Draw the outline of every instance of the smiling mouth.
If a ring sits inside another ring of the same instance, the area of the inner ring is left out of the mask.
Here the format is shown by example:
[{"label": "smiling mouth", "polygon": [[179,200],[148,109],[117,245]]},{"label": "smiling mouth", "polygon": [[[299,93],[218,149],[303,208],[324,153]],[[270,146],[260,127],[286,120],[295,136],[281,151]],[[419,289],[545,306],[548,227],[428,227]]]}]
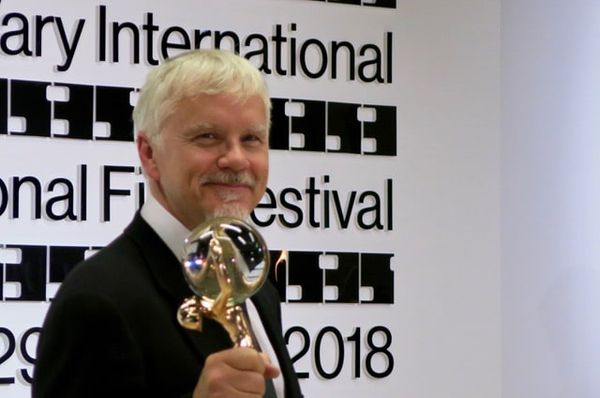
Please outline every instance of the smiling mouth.
[{"label": "smiling mouth", "polygon": [[252,188],[253,187],[247,184],[234,184],[219,182],[207,182],[202,185],[215,187],[221,189],[239,190],[246,189],[251,190]]},{"label": "smiling mouth", "polygon": [[236,184],[214,183],[207,183],[205,185],[213,189],[215,193],[220,199],[224,203],[241,202],[245,202],[249,196],[252,192],[252,188],[248,185]]},{"label": "smiling mouth", "polygon": [[202,185],[210,185],[227,189],[253,189],[255,185],[255,180],[251,174],[247,173],[239,173],[217,172],[203,176],[200,181]]}]

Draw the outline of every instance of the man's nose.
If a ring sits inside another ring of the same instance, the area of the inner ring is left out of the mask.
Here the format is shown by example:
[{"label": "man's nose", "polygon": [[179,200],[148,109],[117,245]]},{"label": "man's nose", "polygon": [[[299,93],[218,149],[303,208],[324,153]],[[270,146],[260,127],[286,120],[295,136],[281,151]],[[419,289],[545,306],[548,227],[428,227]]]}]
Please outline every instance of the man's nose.
[{"label": "man's nose", "polygon": [[228,143],[224,146],[223,151],[220,156],[217,162],[217,166],[222,169],[229,169],[235,171],[240,171],[246,169],[249,165],[249,161],[246,153],[240,142],[235,142],[233,143]]}]

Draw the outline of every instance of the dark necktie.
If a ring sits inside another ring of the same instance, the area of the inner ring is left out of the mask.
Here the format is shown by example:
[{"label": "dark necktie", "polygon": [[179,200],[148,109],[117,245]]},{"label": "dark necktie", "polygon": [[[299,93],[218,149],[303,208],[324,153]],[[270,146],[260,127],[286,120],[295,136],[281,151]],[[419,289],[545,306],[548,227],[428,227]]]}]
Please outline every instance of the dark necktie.
[{"label": "dark necktie", "polygon": [[[266,389],[265,391],[264,398],[277,398],[277,397],[272,379],[268,378],[270,379],[265,379],[265,385]],[[252,335],[252,338],[256,346],[256,349],[260,352],[262,352],[258,339],[257,339],[250,322],[250,318],[246,306],[245,301],[241,306],[250,326],[250,331]],[[282,377],[284,376],[279,376]]]}]

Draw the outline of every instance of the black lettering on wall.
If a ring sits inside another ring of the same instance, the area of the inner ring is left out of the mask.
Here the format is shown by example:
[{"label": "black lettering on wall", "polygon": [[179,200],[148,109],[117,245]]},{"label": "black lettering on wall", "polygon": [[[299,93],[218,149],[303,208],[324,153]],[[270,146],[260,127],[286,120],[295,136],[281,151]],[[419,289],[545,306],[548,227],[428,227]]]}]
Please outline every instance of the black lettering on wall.
[{"label": "black lettering on wall", "polygon": [[372,300],[361,300],[361,303],[394,304],[394,273],[391,267],[390,261],[394,254],[364,253],[361,256],[361,287],[371,287],[373,290],[373,296]]},{"label": "black lettering on wall", "polygon": [[20,295],[17,297],[12,297],[4,298],[8,301],[46,301],[46,260],[47,256],[46,252],[47,248],[43,246],[13,245],[5,246],[10,249],[18,249],[21,253],[21,261],[17,264],[6,264],[6,282],[16,282],[20,284]]},{"label": "black lettering on wall", "polygon": [[102,221],[106,222],[111,220],[111,212],[110,201],[112,196],[130,196],[132,192],[128,189],[116,189],[112,187],[111,178],[113,173],[123,173],[134,174],[136,169],[132,166],[110,166],[108,165],[103,167],[101,186],[103,201]]},{"label": "black lettering on wall", "polygon": [[397,0],[363,0],[363,5],[368,6],[378,7],[385,8],[396,8],[397,6]]},{"label": "black lettering on wall", "polygon": [[380,230],[393,231],[393,179],[386,179],[382,190],[376,191],[371,190],[361,191],[342,191],[329,188],[330,175],[323,175],[319,184],[315,177],[307,177],[305,189],[300,190],[293,187],[287,187],[276,193],[268,187],[265,195],[251,214],[252,222],[261,227],[269,227],[276,219],[281,226],[288,228],[296,228],[306,221],[306,225],[311,228],[329,229],[338,227],[343,230],[348,229],[351,224],[363,230]]},{"label": "black lettering on wall", "polygon": [[285,113],[285,104],[290,102],[286,99],[276,98],[272,98],[271,101],[272,106],[271,117],[271,127],[269,140],[270,148],[278,150],[289,150],[290,145],[289,140],[289,133],[290,125],[289,118]]},{"label": "black lettering on wall", "polygon": [[374,7],[389,8],[397,8],[397,0],[338,0],[307,0],[310,1],[314,1],[323,2],[344,4],[353,5],[358,5]]},{"label": "black lettering on wall", "polygon": [[[145,22],[142,26],[142,28],[146,33],[146,48],[147,58],[146,60],[150,66],[151,65],[155,66],[159,64],[159,61],[155,58],[154,53],[153,45],[154,41],[154,33],[159,31],[159,26],[155,25],[153,19],[153,13],[147,12],[145,15]],[[161,48],[164,52],[169,48],[168,37],[169,37],[167,32],[165,32]],[[189,40],[186,35],[187,40]]]},{"label": "black lettering on wall", "polygon": [[8,130],[8,83],[7,79],[0,79],[0,134],[7,134]]},{"label": "black lettering on wall", "polygon": [[361,4],[361,0],[328,0],[328,2],[333,3],[338,3],[355,5],[359,5]]},{"label": "black lettering on wall", "polygon": [[41,189],[42,191],[40,180],[33,176],[26,176],[24,177],[14,177],[12,182],[13,190],[13,199],[12,197],[13,207],[12,218],[16,219],[20,216],[19,206],[22,188],[29,186],[31,190],[31,195],[33,205],[33,209],[32,209],[35,219],[41,219]]},{"label": "black lettering on wall", "polygon": [[[300,64],[303,74],[311,78],[316,79],[322,77],[326,72],[328,65],[328,54],[325,46],[319,39],[309,39],[302,43],[300,50]],[[309,51],[317,54],[317,57],[309,57],[313,59],[315,58],[319,60],[320,64],[317,69],[311,68],[307,61],[310,58],[306,55]]]},{"label": "black lettering on wall", "polygon": [[336,286],[338,294],[337,299],[327,299],[326,302],[337,303],[358,303],[359,297],[359,257],[358,253],[329,252],[325,255],[337,257],[337,265],[336,269],[325,269],[325,286]]},{"label": "black lettering on wall", "polygon": [[325,102],[321,101],[304,100],[294,101],[292,102],[300,102],[304,108],[304,112],[302,116],[293,116],[291,119],[291,132],[297,134],[302,134],[304,137],[304,142],[302,147],[294,147],[291,149],[295,150],[321,152],[325,152],[325,114],[326,116]]},{"label": "black lettering on wall", "polygon": [[272,191],[267,187],[263,198],[260,203],[258,203],[255,209],[251,214],[251,219],[257,226],[262,227],[266,227],[272,224],[276,217],[274,214],[270,214],[266,220],[259,219],[256,213],[257,209],[268,209],[272,210],[276,209],[277,205],[276,199]]},{"label": "black lettering on wall", "polygon": [[94,90],[93,86],[64,83],[57,83],[56,86],[61,86],[68,89],[69,95],[67,101],[54,101],[54,119],[65,119],[68,123],[69,129],[67,134],[63,135],[54,135],[57,137],[92,140],[93,136],[93,96]]},{"label": "black lettering on wall", "polygon": [[[164,34],[161,43],[161,54],[165,59],[170,57],[169,49],[183,50],[190,49],[191,45],[190,38],[187,33],[184,29],[178,26],[174,26],[167,29]],[[170,40],[171,36],[178,37],[180,40]],[[148,51],[151,51],[151,47],[148,45]]]},{"label": "black lettering on wall", "polygon": [[2,216],[6,210],[8,206],[9,201],[9,197],[8,188],[5,183],[1,178],[0,180],[0,216]]},{"label": "black lettering on wall", "polygon": [[376,113],[376,120],[372,122],[364,122],[364,138],[373,138],[376,142],[376,149],[371,152],[364,152],[364,154],[371,155],[396,156],[397,151],[396,148],[396,107],[391,106],[369,105],[365,105],[366,108],[373,108]]},{"label": "black lettering on wall", "polygon": [[373,82],[384,83],[385,81],[383,76],[384,60],[382,52],[378,46],[370,44],[366,44],[360,48],[359,53],[361,57],[363,57],[358,67],[358,75],[360,79],[365,82]]},{"label": "black lettering on wall", "polygon": [[113,41],[112,45],[113,51],[113,62],[119,62],[120,44],[121,33],[124,31],[129,34],[131,41],[131,46],[133,50],[129,52],[132,54],[134,64],[139,64],[140,60],[140,34],[136,24],[129,22],[120,23],[116,22],[112,22],[112,33]]},{"label": "black lettering on wall", "polygon": [[359,108],[358,104],[343,103],[335,102],[328,102],[328,112],[327,133],[328,136],[337,136],[339,140],[339,149],[327,149],[328,152],[333,152],[361,154],[361,123],[357,117],[357,112]]},{"label": "black lettering on wall", "polygon": [[348,80],[352,81],[355,80],[355,50],[353,46],[350,42],[344,41],[338,42],[334,40],[331,44],[331,48],[332,52],[331,57],[331,79],[337,79],[338,59],[338,55],[341,51],[340,50],[344,49],[347,55],[346,61],[348,65]]},{"label": "black lettering on wall", "polygon": [[133,141],[133,122],[131,118],[133,107],[130,102],[130,96],[133,89],[117,87],[96,86],[96,120],[99,122],[106,122],[110,127],[110,133],[108,137],[95,137],[99,140],[126,141]]},{"label": "black lettering on wall", "polygon": [[296,228],[300,226],[304,220],[303,211],[299,204],[301,202],[302,198],[301,192],[293,188],[284,188],[280,194],[281,208],[287,210],[293,214],[289,219],[284,212],[278,215],[278,220],[280,224],[287,228]]},{"label": "black lettering on wall", "polygon": [[[51,181],[48,186],[48,192],[53,192],[58,185],[64,192],[47,200],[45,208],[46,215],[50,220],[57,221],[67,218],[72,221],[77,220],[77,216],[75,213],[75,188],[72,182],[65,178],[56,178]],[[62,212],[56,211],[55,206],[62,210]]]},{"label": "black lettering on wall", "polygon": [[10,93],[11,103],[11,116],[23,117],[25,121],[25,127],[23,132],[16,132],[30,136],[49,137],[51,124],[51,103],[47,100],[46,91],[50,83],[46,82],[41,82],[17,80],[12,80]]},{"label": "black lettering on wall", "polygon": [[239,37],[235,32],[229,31],[222,32],[220,31],[215,31],[214,38],[215,48],[227,48],[222,46],[222,40],[227,37],[232,45],[231,47],[236,54],[240,54],[240,41]]},{"label": "black lettering on wall", "polygon": [[288,277],[288,286],[299,286],[301,291],[300,298],[296,299],[288,299],[287,302],[319,303],[323,302],[323,273],[319,266],[319,260],[320,252],[289,252]]}]

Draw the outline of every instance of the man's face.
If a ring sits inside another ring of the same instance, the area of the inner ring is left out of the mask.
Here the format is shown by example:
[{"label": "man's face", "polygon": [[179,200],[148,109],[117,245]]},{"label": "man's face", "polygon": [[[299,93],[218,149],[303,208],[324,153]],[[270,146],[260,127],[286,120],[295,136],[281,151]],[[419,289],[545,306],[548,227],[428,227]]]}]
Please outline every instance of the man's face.
[{"label": "man's face", "polygon": [[175,112],[165,120],[157,143],[152,143],[142,133],[138,138],[138,151],[155,197],[172,214],[189,229],[193,229],[202,222],[213,217],[226,215],[246,218],[262,197],[265,191],[268,177],[268,137],[265,105],[259,96],[253,96],[241,101],[227,94],[201,95],[184,99],[178,103]]}]

